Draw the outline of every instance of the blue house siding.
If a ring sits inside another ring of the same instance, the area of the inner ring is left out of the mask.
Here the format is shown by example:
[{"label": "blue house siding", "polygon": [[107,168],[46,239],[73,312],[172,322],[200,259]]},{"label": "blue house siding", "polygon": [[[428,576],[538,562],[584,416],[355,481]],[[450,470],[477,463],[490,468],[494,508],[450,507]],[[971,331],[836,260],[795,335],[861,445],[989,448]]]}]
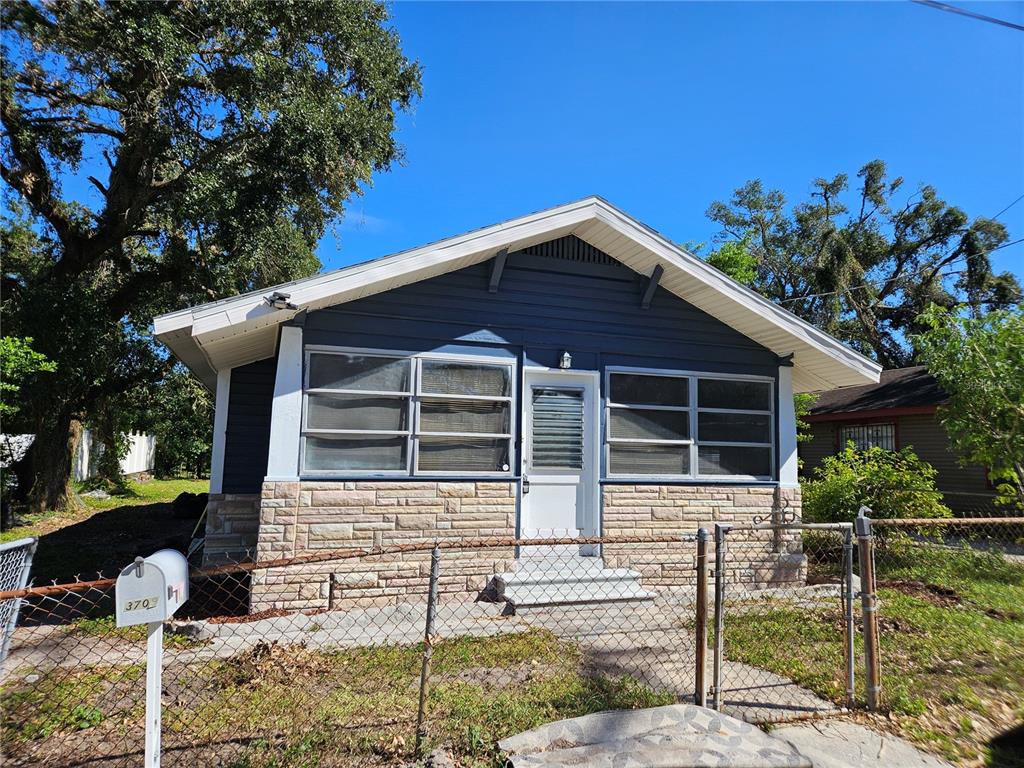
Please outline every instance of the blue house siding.
[{"label": "blue house siding", "polygon": [[[764,376],[777,379],[779,360],[777,355],[662,288],[658,288],[648,310],[639,306],[648,279],[616,263],[591,263],[520,253],[509,254],[497,294],[488,293],[492,261],[338,306],[309,313],[304,322],[304,344],[413,352],[438,352],[517,357],[521,386],[523,366],[557,367],[562,349],[572,353],[574,369],[604,371],[608,365]],[[517,456],[521,436],[515,436]],[[601,375],[602,399],[605,381]]]},{"label": "blue house siding", "polygon": [[639,306],[646,279],[624,266],[584,263],[518,253],[509,256],[497,294],[489,294],[490,262],[328,309],[310,313],[305,322],[305,343],[412,351],[470,351],[476,354],[517,354],[521,349],[527,365],[555,366],[558,353],[565,348],[573,354],[575,369],[602,369],[606,365],[626,365],[776,376],[778,356],[660,287],[646,311]]},{"label": "blue house siding", "polygon": [[228,408],[228,415],[225,442],[225,453],[222,488],[224,493],[259,493],[267,470],[270,438],[270,426],[276,367],[276,356],[232,369]]},{"label": "blue house siding", "polygon": [[[309,313],[304,320],[303,344],[422,352],[441,352],[516,358],[521,401],[523,366],[557,367],[562,349],[573,354],[573,369],[604,371],[608,365],[778,377],[778,356],[660,287],[646,311],[640,305],[647,279],[619,264],[575,261],[522,253],[509,254],[498,292],[488,293],[492,261],[338,306]],[[270,358],[232,370],[223,487],[225,493],[259,493],[267,465],[276,358]],[[516,434],[516,455],[520,455],[521,436]]]}]

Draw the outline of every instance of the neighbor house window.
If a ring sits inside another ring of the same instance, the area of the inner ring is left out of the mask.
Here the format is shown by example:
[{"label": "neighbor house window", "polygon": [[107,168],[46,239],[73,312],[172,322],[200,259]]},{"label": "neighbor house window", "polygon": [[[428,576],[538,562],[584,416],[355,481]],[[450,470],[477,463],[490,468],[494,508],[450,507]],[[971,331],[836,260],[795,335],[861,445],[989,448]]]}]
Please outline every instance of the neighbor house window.
[{"label": "neighbor house window", "polygon": [[852,442],[857,450],[866,450],[872,447],[878,447],[887,450],[896,450],[895,423],[876,423],[874,424],[844,425],[840,427],[840,449],[845,449],[848,443]]},{"label": "neighbor house window", "polygon": [[715,378],[694,374],[650,372],[616,371],[609,373],[607,399],[607,472],[609,476],[730,477],[769,479],[773,476],[774,449],[773,388],[771,381]]},{"label": "neighbor house window", "polygon": [[511,364],[424,356],[401,356],[375,352],[308,352],[307,361],[303,439],[303,471],[309,473],[362,474],[478,474],[508,473],[511,465],[513,371]]}]

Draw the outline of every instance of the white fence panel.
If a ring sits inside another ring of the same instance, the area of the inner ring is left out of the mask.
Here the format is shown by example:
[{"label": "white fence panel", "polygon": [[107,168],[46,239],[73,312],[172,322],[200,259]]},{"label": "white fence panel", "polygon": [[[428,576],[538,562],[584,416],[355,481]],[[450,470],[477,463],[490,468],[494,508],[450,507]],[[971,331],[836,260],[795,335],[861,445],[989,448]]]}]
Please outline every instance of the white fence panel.
[{"label": "white fence panel", "polygon": [[[138,432],[132,432],[127,435],[129,446],[128,452],[120,463],[121,472],[126,475],[150,471],[154,468],[156,440],[155,436]],[[99,459],[103,452],[103,444],[94,440],[91,430],[86,429],[83,433],[74,462],[74,480],[82,481],[96,474]]]}]

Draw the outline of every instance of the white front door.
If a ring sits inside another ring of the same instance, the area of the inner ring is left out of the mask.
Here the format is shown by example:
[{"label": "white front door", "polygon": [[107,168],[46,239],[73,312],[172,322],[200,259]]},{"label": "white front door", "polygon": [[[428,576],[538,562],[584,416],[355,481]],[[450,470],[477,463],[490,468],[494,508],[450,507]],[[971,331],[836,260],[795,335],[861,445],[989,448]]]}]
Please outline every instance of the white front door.
[{"label": "white front door", "polygon": [[[521,538],[539,538],[593,536],[598,534],[598,449],[599,411],[597,377],[593,372],[553,371],[530,371],[525,372],[525,401],[523,430],[523,486],[521,528]],[[522,555],[549,553],[527,547]]]}]

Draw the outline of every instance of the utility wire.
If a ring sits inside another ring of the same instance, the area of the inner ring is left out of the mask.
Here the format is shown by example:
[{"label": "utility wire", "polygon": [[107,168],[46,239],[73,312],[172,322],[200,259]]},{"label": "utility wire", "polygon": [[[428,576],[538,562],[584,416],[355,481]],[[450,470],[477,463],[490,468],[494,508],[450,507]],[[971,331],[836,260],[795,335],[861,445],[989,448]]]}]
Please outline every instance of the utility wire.
[{"label": "utility wire", "polygon": [[969,17],[975,19],[1003,26],[1020,31],[1024,31],[1024,26],[1010,21],[989,16],[971,11],[934,0],[913,0],[913,2],[938,10],[949,12]]},{"label": "utility wire", "polygon": [[[854,286],[833,291],[811,294],[780,300],[780,304],[803,300],[805,299],[816,298],[851,292],[860,289],[865,289],[875,287],[870,284],[864,284]],[[1024,242],[1024,237],[1020,239],[1002,244],[987,251],[986,255],[995,251]],[[946,272],[938,273],[937,277],[947,277],[962,274],[965,270]],[[951,266],[966,259],[965,255],[949,262],[946,266]],[[894,277],[883,281],[882,286],[899,279],[899,277]]]},{"label": "utility wire", "polygon": [[990,218],[997,219],[1003,214],[1010,209],[1019,202],[1024,199],[1024,194],[1022,194],[995,215]]}]

